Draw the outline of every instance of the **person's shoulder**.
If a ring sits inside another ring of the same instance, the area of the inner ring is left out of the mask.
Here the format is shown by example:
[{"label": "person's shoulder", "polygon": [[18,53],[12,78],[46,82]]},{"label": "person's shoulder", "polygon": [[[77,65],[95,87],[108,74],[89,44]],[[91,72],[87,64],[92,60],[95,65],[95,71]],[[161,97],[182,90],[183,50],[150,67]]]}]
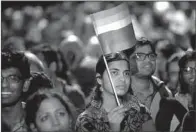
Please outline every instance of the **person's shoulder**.
[{"label": "person's shoulder", "polygon": [[93,124],[94,119],[91,113],[91,110],[90,112],[88,108],[80,114],[77,119],[75,125],[75,130],[78,132],[85,131],[86,132],[90,132],[92,127],[93,127],[92,122]]},{"label": "person's shoulder", "polygon": [[176,97],[174,98],[178,98],[181,97],[179,98],[184,97],[184,94],[177,92],[174,96]]},{"label": "person's shoulder", "polygon": [[93,113],[96,111],[98,111],[92,106],[87,107],[78,117],[81,118],[86,118],[93,117]]},{"label": "person's shoulder", "polygon": [[92,118],[92,114],[90,110],[87,108],[86,110],[79,114],[78,119],[77,117],[77,122],[82,122],[80,121],[91,119]]},{"label": "person's shoulder", "polygon": [[189,97],[190,99],[190,95],[189,94],[185,94],[177,92],[175,95],[175,98],[178,99],[188,100]]}]

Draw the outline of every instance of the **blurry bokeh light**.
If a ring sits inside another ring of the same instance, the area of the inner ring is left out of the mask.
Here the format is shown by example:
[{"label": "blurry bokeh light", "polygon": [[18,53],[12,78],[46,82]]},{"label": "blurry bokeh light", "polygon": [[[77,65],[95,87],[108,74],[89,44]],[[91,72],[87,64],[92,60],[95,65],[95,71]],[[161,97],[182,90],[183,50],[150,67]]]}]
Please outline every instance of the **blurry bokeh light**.
[{"label": "blurry bokeh light", "polygon": [[98,40],[97,36],[92,36],[90,39],[89,43],[93,45],[95,45],[99,44],[99,40]]},{"label": "blurry bokeh light", "polygon": [[155,2],[154,4],[154,8],[157,13],[162,13],[166,11],[170,8],[170,3],[168,2]]}]

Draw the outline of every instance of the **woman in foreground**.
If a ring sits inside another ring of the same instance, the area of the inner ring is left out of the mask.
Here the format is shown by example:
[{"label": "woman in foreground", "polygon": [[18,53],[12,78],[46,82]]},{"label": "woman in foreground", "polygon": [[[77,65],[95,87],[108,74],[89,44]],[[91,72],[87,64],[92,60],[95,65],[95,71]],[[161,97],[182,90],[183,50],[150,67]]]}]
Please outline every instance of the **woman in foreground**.
[{"label": "woman in foreground", "polygon": [[87,109],[82,113],[79,116],[76,122],[76,126],[75,128],[77,132],[103,132],[116,131],[114,132],[122,131],[127,132],[134,131],[139,131],[143,130],[148,131],[155,131],[155,128],[153,124],[152,119],[146,107],[140,104],[138,100],[132,95],[128,94],[128,92],[130,85],[130,75],[129,62],[126,56],[122,52],[112,53],[113,54],[106,55],[106,58],[111,76],[115,89],[121,105],[117,106],[116,100],[114,94],[108,75],[104,61],[102,56],[100,57],[98,62],[96,66],[96,71],[97,85],[94,97]]}]

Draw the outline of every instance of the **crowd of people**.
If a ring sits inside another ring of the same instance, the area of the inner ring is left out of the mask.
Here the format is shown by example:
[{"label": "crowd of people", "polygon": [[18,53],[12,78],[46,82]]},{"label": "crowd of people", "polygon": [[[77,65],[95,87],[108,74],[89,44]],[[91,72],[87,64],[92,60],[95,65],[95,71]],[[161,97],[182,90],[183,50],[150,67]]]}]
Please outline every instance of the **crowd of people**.
[{"label": "crowd of people", "polygon": [[90,14],[115,7],[123,2],[49,2],[7,2],[2,2],[1,43],[2,48],[1,55],[1,130],[7,132],[61,132],[68,131],[85,132],[134,131],[195,131],[196,77],[196,41],[195,18],[196,12],[192,9],[194,4],[190,2],[127,2],[128,7],[130,8],[131,16],[136,38],[136,42],[131,50],[122,51],[105,56],[114,86],[121,105],[118,106],[103,57],[103,53],[100,46],[100,42],[96,34]]}]

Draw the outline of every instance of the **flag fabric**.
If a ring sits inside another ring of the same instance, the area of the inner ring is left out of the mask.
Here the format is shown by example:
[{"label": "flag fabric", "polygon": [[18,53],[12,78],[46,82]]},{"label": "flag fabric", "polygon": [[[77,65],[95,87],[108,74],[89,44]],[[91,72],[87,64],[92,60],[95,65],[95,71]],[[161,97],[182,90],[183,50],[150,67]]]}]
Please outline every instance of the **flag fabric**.
[{"label": "flag fabric", "polygon": [[113,8],[96,13],[92,14],[91,16],[96,34],[98,37],[104,53],[105,54],[115,53],[123,50],[132,48],[135,44],[136,43],[136,39],[132,23],[131,15],[129,11],[129,9],[126,3],[123,3]]}]

